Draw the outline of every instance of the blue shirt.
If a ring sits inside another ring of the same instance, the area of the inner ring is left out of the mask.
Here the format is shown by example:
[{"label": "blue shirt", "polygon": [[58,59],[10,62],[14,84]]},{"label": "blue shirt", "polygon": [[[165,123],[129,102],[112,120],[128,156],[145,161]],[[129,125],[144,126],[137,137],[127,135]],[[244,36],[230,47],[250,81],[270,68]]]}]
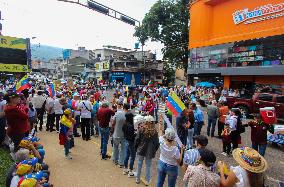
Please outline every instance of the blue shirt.
[{"label": "blue shirt", "polygon": [[198,149],[191,149],[187,150],[184,154],[184,158],[183,160],[184,164],[189,165],[194,165],[192,166],[196,165],[198,160],[200,156]]},{"label": "blue shirt", "polygon": [[204,122],[204,116],[202,111],[198,108],[197,108],[193,111],[194,113],[195,122]]}]

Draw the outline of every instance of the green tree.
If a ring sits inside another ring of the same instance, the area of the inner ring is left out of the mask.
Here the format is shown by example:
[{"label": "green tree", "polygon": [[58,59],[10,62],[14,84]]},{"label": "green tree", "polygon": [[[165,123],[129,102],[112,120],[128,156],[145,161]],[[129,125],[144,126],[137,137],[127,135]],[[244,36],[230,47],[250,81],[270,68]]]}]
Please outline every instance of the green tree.
[{"label": "green tree", "polygon": [[[145,16],[140,27],[136,27],[136,32],[135,30],[134,36],[138,37],[139,41],[144,45],[147,40],[162,42],[164,45],[162,51],[165,61],[170,64],[166,67],[180,67],[187,68],[188,60],[188,47],[189,35],[188,37],[189,29],[189,21],[188,0],[158,0],[151,8],[149,12]],[[168,69],[172,72],[172,68]]]}]

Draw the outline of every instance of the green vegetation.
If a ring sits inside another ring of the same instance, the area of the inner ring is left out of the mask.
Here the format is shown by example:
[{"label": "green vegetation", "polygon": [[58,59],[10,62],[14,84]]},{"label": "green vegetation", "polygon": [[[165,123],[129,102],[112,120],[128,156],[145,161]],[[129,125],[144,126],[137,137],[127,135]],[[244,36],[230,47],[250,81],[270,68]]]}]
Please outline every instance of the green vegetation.
[{"label": "green vegetation", "polygon": [[2,148],[0,148],[0,187],[5,187],[6,175],[7,172],[10,167],[13,163],[13,162],[8,151]]}]

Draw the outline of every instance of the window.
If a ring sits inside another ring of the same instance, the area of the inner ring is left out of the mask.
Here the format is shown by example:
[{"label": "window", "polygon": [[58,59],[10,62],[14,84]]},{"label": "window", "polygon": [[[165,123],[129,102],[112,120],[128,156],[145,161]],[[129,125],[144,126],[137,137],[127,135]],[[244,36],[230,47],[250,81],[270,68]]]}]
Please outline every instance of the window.
[{"label": "window", "polygon": [[272,101],[273,96],[269,94],[260,94],[259,96],[259,100],[266,101]]},{"label": "window", "polygon": [[277,96],[276,98],[276,102],[279,103],[283,103],[284,105],[284,96]]},{"label": "window", "polygon": [[101,54],[97,54],[97,58],[101,58]]}]

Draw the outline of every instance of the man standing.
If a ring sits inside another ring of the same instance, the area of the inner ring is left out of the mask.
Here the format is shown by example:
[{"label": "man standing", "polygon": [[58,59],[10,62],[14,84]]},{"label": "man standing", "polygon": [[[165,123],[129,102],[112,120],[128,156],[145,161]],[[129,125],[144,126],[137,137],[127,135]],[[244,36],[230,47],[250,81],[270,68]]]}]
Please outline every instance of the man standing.
[{"label": "man standing", "polygon": [[183,113],[180,113],[176,119],[176,125],[178,137],[179,137],[182,143],[182,144],[186,146],[187,144],[188,128],[188,113],[187,109],[185,109],[181,112]]},{"label": "man standing", "polygon": [[109,127],[109,123],[112,115],[113,117],[114,113],[109,107],[109,103],[107,102],[103,102],[101,107],[99,109],[97,113],[97,115],[99,123],[99,129],[101,136],[101,149],[102,159],[106,160],[107,159],[111,157],[105,153],[107,153],[107,147],[109,136],[110,131]]},{"label": "man standing", "polygon": [[[118,103],[117,107],[117,111],[115,114],[113,124],[114,124],[113,143],[113,161],[114,163],[119,165],[122,168],[124,166],[125,150],[125,141],[124,134],[122,130],[122,128],[125,123],[126,118],[125,117],[125,111],[127,112],[129,107],[128,108],[128,104],[124,104],[123,108],[124,110],[122,110],[122,104],[120,103]],[[119,149],[120,146],[120,151]]]},{"label": "man standing", "polygon": [[35,107],[37,113],[37,117],[40,123],[40,125],[39,130],[41,131],[42,130],[43,120],[44,111],[46,102],[46,98],[44,97],[43,96],[43,92],[40,90],[38,91],[36,96],[32,98],[32,102],[34,107]]},{"label": "man standing", "polygon": [[80,102],[80,97],[78,93],[76,91],[73,95],[73,98],[71,106],[73,107],[71,107],[74,111],[74,117],[76,121],[76,123],[74,125],[73,129],[73,133],[74,137],[78,137],[82,136],[78,133],[77,129],[80,123],[80,117],[81,113],[79,109],[78,111],[78,106]]},{"label": "man standing", "polygon": [[61,97],[61,94],[58,94],[56,99],[54,101],[54,109],[55,113],[56,125],[56,130],[58,134],[59,132],[59,125],[60,119],[63,114],[63,110],[62,108],[63,106],[60,101]]},{"label": "man standing", "polygon": [[81,124],[82,138],[87,141],[91,139],[90,136],[90,127],[92,108],[93,108],[91,102],[88,100],[87,95],[82,95],[83,101],[80,102],[78,106],[78,108],[81,112]]},{"label": "man standing", "polygon": [[90,97],[90,101],[92,105],[93,109],[92,111],[91,122],[91,133],[92,137],[94,134],[97,138],[99,134],[98,130],[98,127],[97,112],[99,108],[99,102],[95,100],[95,98],[92,94]]},{"label": "man standing", "polygon": [[191,103],[191,110],[193,110],[194,114],[195,121],[194,126],[194,136],[199,135],[200,135],[202,127],[204,124],[204,117],[203,113],[196,105],[196,103]]},{"label": "man standing", "polygon": [[217,121],[218,116],[219,118],[219,111],[218,109],[216,100],[213,100],[210,105],[207,106],[208,121],[207,132],[207,136],[215,137],[214,136],[216,123]]},{"label": "man standing", "polygon": [[47,118],[46,127],[46,131],[50,131],[51,132],[55,130],[54,127],[55,118],[54,105],[54,98],[49,96],[47,99],[46,104]]}]

